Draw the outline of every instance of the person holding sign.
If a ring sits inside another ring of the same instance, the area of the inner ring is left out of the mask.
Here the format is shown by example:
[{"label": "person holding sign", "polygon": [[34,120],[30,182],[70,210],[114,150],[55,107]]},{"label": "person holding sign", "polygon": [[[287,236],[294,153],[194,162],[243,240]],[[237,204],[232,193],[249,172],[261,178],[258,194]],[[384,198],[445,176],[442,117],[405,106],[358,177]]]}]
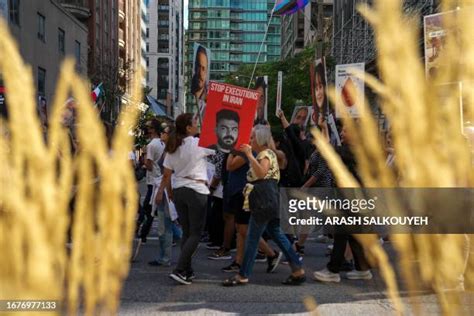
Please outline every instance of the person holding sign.
[{"label": "person holding sign", "polygon": [[[268,233],[272,239],[282,251],[288,261],[292,271],[291,275],[282,283],[286,285],[300,285],[306,281],[305,273],[303,269],[298,255],[296,254],[287,238],[282,232],[280,227],[278,215],[279,211],[279,199],[278,182],[280,178],[280,174],[278,161],[276,153],[269,148],[272,146],[272,136],[269,126],[256,125],[252,133],[250,143],[252,145],[244,144],[240,147],[240,151],[244,153],[250,164],[250,168],[247,174],[247,181],[249,182],[244,189],[244,208],[250,211],[250,221],[247,234],[244,257],[238,275],[228,279],[223,282],[223,286],[230,286],[243,285],[248,283],[248,278],[252,272],[258,248],[259,241],[264,231]],[[254,157],[253,151],[257,153],[257,157]]]}]

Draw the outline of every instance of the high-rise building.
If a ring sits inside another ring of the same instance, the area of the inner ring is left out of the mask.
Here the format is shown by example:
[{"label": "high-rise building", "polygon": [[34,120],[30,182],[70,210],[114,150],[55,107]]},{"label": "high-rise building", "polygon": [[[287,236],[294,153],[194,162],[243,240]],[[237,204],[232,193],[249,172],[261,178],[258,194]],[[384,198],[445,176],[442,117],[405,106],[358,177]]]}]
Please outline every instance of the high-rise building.
[{"label": "high-rise building", "polygon": [[[45,0],[41,1],[29,0],[10,0],[2,13],[7,16],[7,21],[11,32],[17,41],[23,60],[31,67],[38,96],[46,99],[47,104],[51,104],[55,93],[61,64],[65,57],[72,57],[76,59],[76,71],[86,77],[88,68],[87,44],[87,27],[80,22],[76,17],[80,16],[80,9],[75,16],[63,8],[56,0]],[[87,9],[82,13],[87,14]]]},{"label": "high-rise building", "polygon": [[[193,57],[193,43],[200,43],[211,50],[210,80],[223,80],[225,76],[237,70],[239,66],[246,63],[251,64],[255,63],[261,46],[275,1],[268,0],[241,1],[237,0],[189,0],[189,23],[187,34],[186,74],[189,82],[192,73]],[[263,45],[259,59],[259,63],[280,59],[280,47],[281,41],[280,16],[273,16],[266,40]],[[191,105],[195,102],[188,92],[187,104]]]},{"label": "high-rise building", "polygon": [[[375,68],[375,63],[376,53],[373,29],[357,10],[356,5],[364,3],[369,4],[373,1],[365,0],[345,0],[341,1],[334,1],[334,14],[332,46],[332,53],[337,64],[364,62],[366,63],[366,70],[370,71]],[[420,18],[420,27],[422,24],[422,19],[424,15],[435,13],[440,4],[440,0],[403,0],[403,9],[406,14],[413,14]],[[423,44],[422,38],[420,36],[420,51]]]},{"label": "high-rise building", "polygon": [[148,8],[147,37],[147,61],[148,65],[147,78],[147,85],[152,88],[151,95],[160,102],[166,105],[169,115],[174,116],[179,114],[183,111],[184,101],[184,82],[183,77],[184,73],[183,29],[184,22],[183,15],[183,0],[149,0]]},{"label": "high-rise building", "polygon": [[131,94],[131,85],[134,74],[140,70],[142,61],[141,51],[142,43],[142,33],[141,28],[142,22],[141,0],[118,0],[119,16],[118,32],[119,36],[118,44],[119,50],[118,60],[119,62],[119,84],[122,88],[124,92],[124,96],[122,98],[122,103],[126,104]]},{"label": "high-rise building", "polygon": [[305,41],[305,17],[304,12],[297,12],[293,14],[287,15],[282,17],[281,25],[282,41],[281,58],[286,59],[287,57],[291,57],[303,50]]},{"label": "high-rise building", "polygon": [[312,44],[316,40],[319,34],[323,42],[328,42],[332,37],[333,0],[311,0],[302,11],[289,15],[284,15],[282,18],[282,41],[281,58],[284,59],[288,57],[291,57],[300,52],[306,47]]}]

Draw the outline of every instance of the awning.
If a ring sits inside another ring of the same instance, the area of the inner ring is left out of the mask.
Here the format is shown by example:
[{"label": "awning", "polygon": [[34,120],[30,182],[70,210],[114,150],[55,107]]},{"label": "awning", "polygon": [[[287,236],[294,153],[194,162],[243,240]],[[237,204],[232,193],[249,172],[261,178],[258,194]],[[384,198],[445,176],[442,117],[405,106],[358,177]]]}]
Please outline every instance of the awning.
[{"label": "awning", "polygon": [[172,120],[174,119],[171,116],[167,115],[167,110],[166,105],[165,105],[157,100],[151,96],[150,97],[148,94],[147,99],[150,104],[151,111],[152,110],[156,115],[161,116],[165,116]]}]

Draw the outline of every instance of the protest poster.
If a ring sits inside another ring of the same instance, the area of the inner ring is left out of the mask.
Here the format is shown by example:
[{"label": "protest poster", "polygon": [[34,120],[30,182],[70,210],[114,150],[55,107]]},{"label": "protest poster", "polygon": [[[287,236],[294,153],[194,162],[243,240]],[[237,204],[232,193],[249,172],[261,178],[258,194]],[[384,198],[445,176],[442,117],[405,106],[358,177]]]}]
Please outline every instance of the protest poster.
[{"label": "protest poster", "polygon": [[359,117],[358,109],[358,105],[364,103],[364,81],[352,74],[352,71],[365,72],[365,63],[354,63],[352,64],[348,64],[336,65],[335,83],[336,87],[336,117],[342,117],[342,111],[346,111],[350,117]]},{"label": "protest poster", "polygon": [[311,117],[311,125],[318,125],[318,116],[323,114],[325,121],[329,111],[329,107],[327,93],[327,80],[325,58],[324,58],[316,59],[314,65],[312,64],[310,76],[311,80],[311,85],[312,105],[313,109]]},{"label": "protest poster", "polygon": [[446,36],[455,31],[445,29],[445,19],[450,17],[455,19],[456,11],[449,11],[447,12],[424,16],[424,47],[425,69],[427,77],[431,77],[443,67],[441,56],[445,45]]},{"label": "protest poster", "polygon": [[255,81],[255,90],[259,92],[259,99],[257,103],[257,108],[255,120],[255,124],[264,124],[268,119],[268,76],[263,76],[261,77],[257,77]]},{"label": "protest poster", "polygon": [[206,108],[200,137],[199,146],[207,148],[214,149],[227,153],[240,148],[241,144],[249,143],[255,115],[257,103],[259,98],[259,92],[257,91],[231,85],[210,81],[209,86]]},{"label": "protest poster", "polygon": [[275,115],[278,116],[278,114],[281,109],[282,90],[282,79],[283,81],[282,75],[282,71],[279,71],[278,74],[277,88],[276,105],[276,110]]},{"label": "protest poster", "polygon": [[299,125],[302,129],[306,129],[306,127],[308,124],[310,117],[312,113],[312,107],[310,106],[295,106],[292,116],[291,120],[291,124],[295,124]]},{"label": "protest poster", "polygon": [[202,117],[205,111],[209,80],[210,72],[210,63],[211,51],[202,45],[198,43],[194,43],[193,66],[192,76],[191,83],[191,94],[195,96],[198,107],[198,112],[202,121]]}]

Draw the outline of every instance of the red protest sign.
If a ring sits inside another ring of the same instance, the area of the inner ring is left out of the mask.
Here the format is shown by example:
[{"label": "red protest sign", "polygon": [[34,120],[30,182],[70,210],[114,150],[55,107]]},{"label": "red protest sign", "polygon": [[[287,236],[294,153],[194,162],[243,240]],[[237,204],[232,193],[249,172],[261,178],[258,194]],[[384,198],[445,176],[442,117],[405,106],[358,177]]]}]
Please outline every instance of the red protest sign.
[{"label": "red protest sign", "polygon": [[256,111],[256,107],[259,96],[259,92],[227,84],[215,82],[210,82],[208,91],[207,102],[201,133],[199,144],[202,147],[216,149],[225,152],[229,152],[233,149],[239,150],[240,144],[249,143],[251,132]]}]

